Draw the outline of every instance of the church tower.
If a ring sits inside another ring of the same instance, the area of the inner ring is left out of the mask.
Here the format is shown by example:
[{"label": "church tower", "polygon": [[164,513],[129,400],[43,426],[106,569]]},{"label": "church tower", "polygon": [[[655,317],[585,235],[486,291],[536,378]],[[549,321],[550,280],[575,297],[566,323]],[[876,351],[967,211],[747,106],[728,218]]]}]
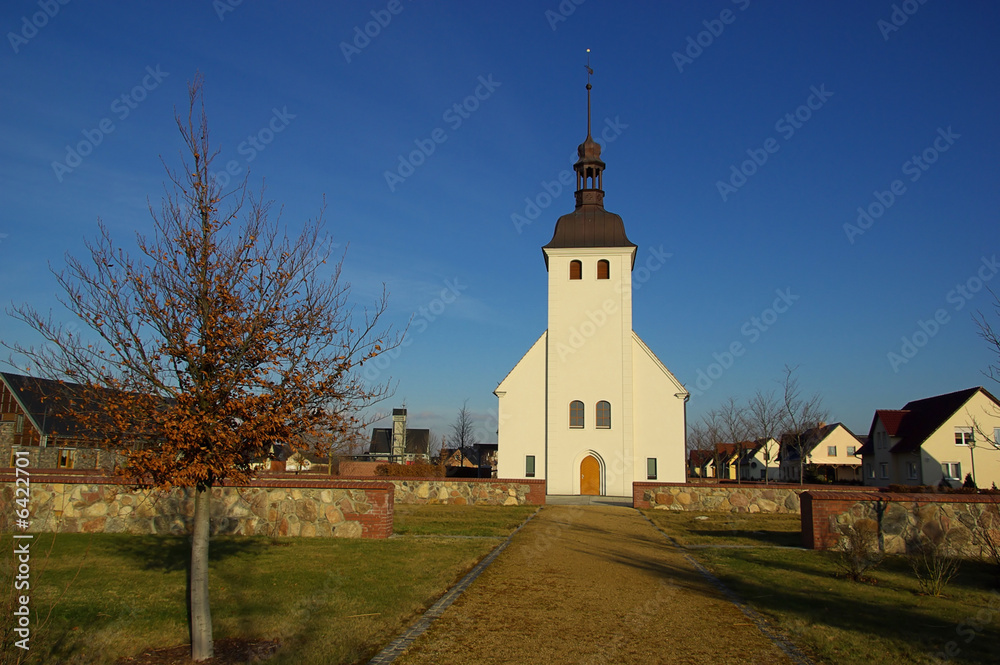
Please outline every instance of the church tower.
[{"label": "church tower", "polygon": [[548,275],[548,329],[494,391],[499,398],[498,475],[503,478],[546,477],[548,494],[582,494],[632,496],[632,481],[653,479],[680,483],[685,479],[684,416],[687,392],[632,330],[632,271],[638,247],[627,238],[622,218],[604,208],[603,176],[605,168],[599,144],[591,137],[591,83],[587,84],[587,139],[577,148],[575,210],[559,218],[551,241],[542,248]]}]

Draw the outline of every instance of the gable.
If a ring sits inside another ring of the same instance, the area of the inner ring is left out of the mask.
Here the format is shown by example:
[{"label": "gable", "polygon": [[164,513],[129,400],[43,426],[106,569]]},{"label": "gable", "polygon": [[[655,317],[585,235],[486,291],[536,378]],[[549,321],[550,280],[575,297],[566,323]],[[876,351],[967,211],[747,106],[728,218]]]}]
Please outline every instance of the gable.
[{"label": "gable", "polygon": [[545,330],[536,341],[509,372],[494,390],[494,394],[498,396],[509,391],[513,385],[518,383],[522,375],[527,372],[533,375],[527,379],[531,381],[537,381],[537,374],[539,362],[543,379],[545,368],[545,356],[547,335],[549,331]]},{"label": "gable", "polygon": [[[675,396],[686,398],[690,395],[686,389],[639,337],[633,330],[632,334],[633,342],[633,363],[638,363],[640,358],[646,358],[647,362],[651,363],[655,370],[667,378],[672,385],[675,391]],[[636,352],[641,350],[641,354]]]}]

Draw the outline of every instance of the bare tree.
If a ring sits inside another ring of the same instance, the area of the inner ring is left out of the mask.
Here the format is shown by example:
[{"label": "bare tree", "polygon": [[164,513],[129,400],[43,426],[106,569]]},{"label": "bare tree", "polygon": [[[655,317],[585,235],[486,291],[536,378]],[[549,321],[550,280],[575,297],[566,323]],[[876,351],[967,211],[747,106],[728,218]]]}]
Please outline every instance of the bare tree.
[{"label": "bare tree", "polygon": [[808,442],[804,434],[810,429],[817,426],[828,418],[828,412],[821,407],[821,397],[817,394],[803,399],[795,372],[799,367],[785,365],[780,406],[782,414],[782,442],[797,452],[799,463],[799,477],[800,485],[804,483],[804,460]]},{"label": "bare tree", "polygon": [[452,432],[448,440],[449,445],[459,451],[459,456],[460,464],[464,464],[464,450],[476,443],[476,430],[472,414],[467,407],[467,400],[465,400],[462,407],[459,411],[455,421],[451,426]]},{"label": "bare tree", "polygon": [[359,409],[387,397],[389,386],[367,386],[356,373],[359,366],[398,344],[398,337],[379,327],[386,305],[385,292],[372,310],[356,317],[349,302],[350,285],[341,282],[341,262],[325,268],[334,246],[326,239],[321,218],[306,222],[297,237],[289,238],[262,195],[249,195],[246,182],[226,193],[211,176],[213,157],[199,76],[189,86],[188,116],[176,118],[187,156],[179,173],[166,169],[171,182],[159,211],[152,209],[154,237],[137,236],[138,253],[117,246],[103,224],[86,260],[68,257],[66,269],[56,277],[65,295],[62,302],[96,337],[89,342],[25,304],[9,311],[50,342],[40,349],[11,346],[44,374],[82,384],[87,391],[73,415],[104,436],[106,446],[122,452],[126,462],[117,470],[129,483],[165,490],[174,487],[193,488],[195,497],[190,572],[190,624],[193,661],[214,655],[208,589],[208,562],[212,486],[244,484],[254,476],[254,462],[266,456],[274,442],[320,449],[357,430]]},{"label": "bare tree", "polygon": [[782,411],[773,391],[766,392],[759,390],[750,398],[746,411],[747,424],[752,436],[761,448],[765,466],[764,475],[766,485],[769,481],[768,469],[778,453],[775,442],[780,433]]},{"label": "bare tree", "polygon": [[[987,344],[994,356],[993,360],[988,364],[987,369],[983,373],[993,381],[1000,383],[1000,330],[994,329],[981,310],[972,316],[978,329],[978,334]],[[990,288],[989,290],[994,299],[991,305],[995,316],[1000,317],[1000,297]]]},{"label": "bare tree", "polygon": [[748,426],[745,407],[734,397],[729,397],[717,410],[719,423],[722,435],[726,438],[728,442],[733,444],[736,464],[736,473],[737,481],[741,482],[740,468],[744,453],[748,446]]}]

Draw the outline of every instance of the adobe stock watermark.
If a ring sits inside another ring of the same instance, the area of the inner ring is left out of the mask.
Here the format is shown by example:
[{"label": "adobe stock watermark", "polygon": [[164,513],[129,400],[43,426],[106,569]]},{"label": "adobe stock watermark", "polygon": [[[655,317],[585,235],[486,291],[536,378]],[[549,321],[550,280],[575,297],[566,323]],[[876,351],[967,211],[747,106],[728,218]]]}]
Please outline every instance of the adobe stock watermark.
[{"label": "adobe stock watermark", "polygon": [[243,156],[243,161],[234,159],[227,161],[224,169],[210,175],[212,183],[224,188],[228,186],[232,178],[240,174],[246,165],[248,165],[275,140],[276,135],[284,131],[297,116],[288,111],[287,106],[283,106],[280,110],[274,106],[270,119],[256,133],[248,135],[237,147],[237,153]]},{"label": "adobe stock watermark", "polygon": [[[974,641],[995,619],[1000,612],[1000,592],[991,589],[990,593],[991,597],[987,606],[980,609],[974,614],[969,614],[956,626],[955,631],[957,637],[962,639],[962,643],[967,645]],[[951,640],[944,644],[942,650],[935,654],[926,654],[936,663],[943,663],[948,662],[960,655],[962,650],[957,639]]]},{"label": "adobe stock watermark", "polygon": [[[858,217],[854,224],[848,223],[842,225],[849,244],[854,244],[856,237],[862,235],[873,226],[898,199],[908,191],[903,179],[896,179],[891,182],[885,191],[874,190],[873,201],[866,206],[857,207]],[[941,153],[947,152],[961,136],[954,133],[950,124],[947,129],[937,128],[937,137],[919,154],[914,154],[901,165],[902,174],[907,176],[910,182],[916,182],[940,157]]]},{"label": "adobe stock watermark", "polygon": [[373,20],[366,22],[362,25],[355,25],[351,41],[341,41],[339,45],[347,63],[351,63],[353,57],[360,55],[362,51],[370,45],[373,39],[377,38],[382,32],[382,30],[388,27],[394,16],[398,16],[405,8],[400,0],[389,0],[385,8],[370,11]]},{"label": "adobe stock watermark", "polygon": [[[405,155],[398,154],[398,163],[394,171],[386,170],[383,174],[391,193],[409,177],[436,151],[438,145],[442,144],[450,137],[444,128],[439,127],[430,132],[429,138],[413,140],[416,148]],[[493,80],[493,74],[477,77],[479,84],[470,95],[446,108],[442,115],[442,119],[452,131],[457,131],[472,114],[480,108],[481,103],[489,99],[503,83]]]},{"label": "adobe stock watermark", "polygon": [[[730,167],[730,175],[727,181],[719,180],[716,185],[723,202],[727,201],[729,196],[735,193],[747,183],[749,178],[756,174],[762,166],[768,162],[770,156],[778,152],[781,146],[776,138],[770,137],[763,142],[762,148],[750,148],[745,151],[749,158],[738,165],[734,164]],[[780,134],[784,141],[788,141],[812,118],[814,113],[823,108],[834,93],[826,90],[824,83],[818,87],[811,85],[809,95],[804,103],[791,112],[785,114],[774,123],[774,130]]]},{"label": "adobe stock watermark", "polygon": [[[53,161],[51,165],[57,181],[61,183],[66,175],[72,172],[82,164],[84,158],[93,153],[94,149],[102,143],[105,137],[115,131],[116,126],[111,117],[104,117],[97,124],[95,128],[82,130],[83,139],[72,145],[66,145],[66,155],[64,161]],[[120,121],[124,121],[147,98],[148,94],[158,88],[164,79],[169,76],[169,72],[162,72],[158,63],[155,68],[150,66],[145,67],[146,73],[135,86],[112,101],[110,105],[110,112]]]},{"label": "adobe stock watermark", "polygon": [[36,36],[41,29],[48,25],[49,21],[57,15],[63,6],[69,4],[70,0],[39,0],[37,5],[41,10],[30,15],[26,15],[21,18],[21,25],[18,32],[9,31],[6,36],[15,54],[19,53],[20,49]]},{"label": "adobe stock watermark", "polygon": [[704,370],[698,368],[693,386],[687,388],[692,396],[701,396],[708,390],[723,376],[726,371],[734,366],[736,360],[745,354],[749,346],[754,344],[769,330],[776,324],[782,314],[785,314],[801,296],[792,294],[790,287],[775,290],[776,297],[770,307],[764,309],[759,315],[750,317],[740,328],[740,334],[747,340],[746,344],[738,339],[733,341],[721,352],[713,352],[714,362],[709,364]]},{"label": "adobe stock watermark", "polygon": [[364,366],[363,375],[366,380],[374,382],[387,370],[395,359],[399,358],[405,349],[412,345],[414,337],[425,332],[434,321],[443,314],[446,309],[458,299],[468,286],[461,283],[458,278],[446,280],[438,296],[430,301],[426,306],[422,306],[412,315],[409,326],[403,338],[398,346],[385,352],[366,362]]},{"label": "adobe stock watermark", "polygon": [[[946,308],[938,308],[928,320],[918,319],[914,332],[902,337],[898,353],[894,351],[887,352],[887,360],[894,373],[898,373],[901,366],[906,364],[916,356],[942,328],[952,320],[951,315]],[[976,273],[947,292],[944,300],[952,306],[953,312],[960,312],[989,281],[1000,271],[1000,265],[995,254],[991,257],[982,257]]]},{"label": "adobe stock watermark", "polygon": [[[706,49],[713,45],[718,38],[722,35],[727,25],[732,25],[738,16],[733,10],[726,8],[721,11],[718,18],[702,20],[702,25],[706,28],[693,36],[687,36],[685,52],[674,51],[672,55],[673,60],[679,72],[683,73],[685,66],[693,64],[695,60],[703,54]],[[751,0],[730,0],[740,11],[744,11],[751,5]]]},{"label": "adobe stock watermark", "polygon": [[[566,191],[573,191],[575,176],[575,171],[571,168],[559,172],[552,181],[541,180],[540,184],[541,190],[534,197],[525,197],[524,201],[525,205],[523,212],[515,212],[509,215],[516,232],[521,235],[524,227],[531,224],[540,217],[543,211],[552,205],[554,201]],[[620,116],[615,116],[614,121],[609,117],[604,119],[604,124],[600,129],[599,137],[603,142],[605,148],[616,140],[630,126],[620,121]],[[574,150],[570,159],[571,166],[579,159],[578,152]]]},{"label": "adobe stock watermark", "polygon": [[575,12],[578,7],[586,2],[586,0],[561,0],[555,10],[546,10],[544,16],[553,31],[556,31],[559,24],[566,21]]},{"label": "adobe stock watermark", "polygon": [[243,0],[213,0],[212,5],[221,23],[225,21],[226,14],[233,12],[238,7],[243,4]]},{"label": "adobe stock watermark", "polygon": [[[608,298],[596,309],[586,311],[578,324],[570,326],[569,335],[565,343],[560,341],[556,343],[556,352],[562,362],[576,353],[607,324],[618,310],[621,302],[619,299]],[[649,256],[634,269],[630,287],[634,293],[650,280],[653,274],[661,269],[673,255],[664,251],[662,245],[657,248],[649,248]],[[615,293],[622,294],[626,288],[626,282],[619,281],[615,285]]]},{"label": "adobe stock watermark", "polygon": [[891,34],[898,31],[908,22],[909,18],[916,14],[922,5],[926,4],[927,0],[904,0],[901,4],[892,4],[890,16],[888,20],[880,18],[876,25],[883,37],[884,41],[888,41]]}]

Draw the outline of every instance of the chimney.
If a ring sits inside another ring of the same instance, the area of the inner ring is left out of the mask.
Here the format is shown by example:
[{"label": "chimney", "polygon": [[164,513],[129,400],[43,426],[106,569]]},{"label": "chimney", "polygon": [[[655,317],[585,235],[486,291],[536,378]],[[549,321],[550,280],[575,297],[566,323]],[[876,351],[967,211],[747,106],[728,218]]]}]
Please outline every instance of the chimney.
[{"label": "chimney", "polygon": [[407,411],[404,407],[399,409],[393,409],[392,455],[397,463],[403,461],[406,449],[406,421]]}]

